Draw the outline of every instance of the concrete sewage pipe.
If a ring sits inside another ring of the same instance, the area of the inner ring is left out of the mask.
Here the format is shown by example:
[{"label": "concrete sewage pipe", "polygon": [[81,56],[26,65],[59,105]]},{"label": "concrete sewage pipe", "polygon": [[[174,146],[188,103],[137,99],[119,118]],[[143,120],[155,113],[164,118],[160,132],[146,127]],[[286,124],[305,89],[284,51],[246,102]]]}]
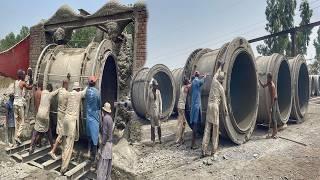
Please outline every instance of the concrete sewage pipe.
[{"label": "concrete sewage pipe", "polygon": [[[42,82],[44,89],[48,83],[51,83],[55,89],[62,86],[62,81],[66,79],[69,72],[71,76],[68,90],[71,91],[74,82],[76,81],[80,82],[81,87],[85,87],[87,84],[87,80],[89,76],[94,75],[99,78],[96,85],[101,95],[101,103],[109,102],[112,107],[113,117],[116,113],[116,107],[114,107],[114,102],[118,101],[119,91],[118,85],[119,81],[118,76],[118,68],[116,58],[112,53],[111,48],[111,41],[107,40],[104,40],[100,43],[92,42],[85,48],[69,48],[63,45],[50,44],[44,48],[38,59],[35,70],[34,79],[35,82]],[[85,111],[81,110],[80,127],[80,135],[85,136]],[[57,102],[55,98],[55,102],[51,107],[52,111],[57,112]],[[85,108],[85,104],[83,103],[82,109]]]},{"label": "concrete sewage pipe", "polygon": [[[227,101],[228,111],[230,112],[229,117],[224,117],[220,116],[220,131],[224,137],[228,138],[233,142],[237,144],[241,144],[249,140],[255,127],[258,109],[259,100],[258,87],[258,83],[255,60],[253,52],[248,42],[243,38],[239,37],[225,44],[219,49],[214,50],[208,49],[197,49],[190,55],[185,65],[183,77],[191,78],[192,74],[196,71],[198,71],[202,74],[208,74],[204,84],[201,90],[201,95],[202,113],[200,133],[203,132],[204,125],[206,120],[208,101],[213,76],[217,69],[217,65],[218,61],[222,61],[225,63],[222,69],[226,74],[223,84],[225,91]],[[190,124],[190,113],[191,105],[190,98],[191,94],[189,92],[186,105],[186,116],[189,126]]]},{"label": "concrete sewage pipe", "polygon": [[167,66],[161,64],[157,64],[151,68],[143,68],[138,71],[134,76],[132,80],[131,89],[131,98],[132,106],[137,115],[142,118],[146,118],[145,115],[148,110],[147,101],[147,96],[150,89],[150,85],[149,84],[152,78],[153,78],[158,82],[162,100],[162,119],[167,119],[171,114],[173,110],[176,96],[175,83],[171,72]]},{"label": "concrete sewage pipe", "polygon": [[172,73],[175,84],[176,95],[174,107],[174,112],[177,113],[178,109],[177,110],[178,104],[178,103],[180,96],[180,90],[183,84],[183,73],[184,69],[182,68],[177,68],[179,69],[175,69],[171,71]]},{"label": "concrete sewage pipe", "polygon": [[[267,73],[272,73],[273,81],[276,87],[277,91],[278,98],[277,103],[278,107],[276,110],[276,115],[278,124],[281,125],[286,124],[289,119],[290,114],[292,106],[292,83],[289,63],[285,57],[279,54],[275,53],[270,56],[261,56],[256,59],[257,66],[259,78],[263,83],[267,83]],[[271,107],[270,95],[268,87],[264,88],[261,85],[259,88],[259,94],[260,98],[257,122],[263,124],[269,124],[269,114]]]},{"label": "concrete sewage pipe", "polygon": [[[290,117],[298,122],[302,122],[305,114],[307,111],[310,97],[309,92],[310,85],[309,84],[309,75],[307,65],[303,55],[297,55],[297,56],[291,59],[289,59],[290,68],[292,73],[291,73],[293,85],[293,92],[292,90],[293,96],[293,101],[291,113]],[[319,81],[318,79],[318,83],[319,85]]]}]

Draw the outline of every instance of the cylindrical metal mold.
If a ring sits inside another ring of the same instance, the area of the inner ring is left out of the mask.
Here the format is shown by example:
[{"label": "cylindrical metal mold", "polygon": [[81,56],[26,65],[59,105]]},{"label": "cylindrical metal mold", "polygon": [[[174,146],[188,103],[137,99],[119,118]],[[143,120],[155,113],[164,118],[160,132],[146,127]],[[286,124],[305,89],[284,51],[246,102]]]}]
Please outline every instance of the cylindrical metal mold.
[{"label": "cylindrical metal mold", "polygon": [[162,100],[162,118],[167,119],[171,114],[173,110],[175,102],[176,92],[175,87],[175,83],[171,72],[167,66],[161,64],[157,64],[151,68],[143,68],[138,71],[134,76],[132,80],[131,89],[131,96],[132,106],[134,110],[139,117],[144,118],[148,109],[147,104],[147,94],[150,89],[149,84],[153,77],[158,82]]},{"label": "cylindrical metal mold", "polygon": [[[259,99],[258,92],[258,83],[255,60],[254,59],[254,55],[248,42],[243,38],[239,37],[225,44],[219,49],[214,50],[208,49],[196,49],[189,57],[184,68],[184,77],[190,77],[195,71],[199,71],[202,74],[208,74],[204,84],[201,90],[202,118],[201,121],[202,126],[201,130],[203,131],[206,119],[206,112],[208,103],[208,99],[211,88],[211,84],[213,76],[217,69],[217,62],[222,61],[225,63],[222,69],[226,74],[223,84],[226,96],[228,111],[230,112],[229,117],[220,116],[220,131],[224,137],[228,137],[232,141],[237,144],[241,144],[249,140],[255,127],[257,115]],[[189,94],[187,99],[186,112],[186,117],[189,124],[190,124],[191,94]]]},{"label": "cylindrical metal mold", "polygon": [[177,112],[177,108],[180,95],[180,90],[182,86],[183,82],[183,68],[180,68],[172,70],[172,74],[174,79],[175,85],[176,95],[174,108],[174,112]]},{"label": "cylindrical metal mold", "polygon": [[[67,79],[68,72],[71,76],[69,84],[69,90],[70,92],[74,82],[78,81],[82,87],[86,86],[88,77],[94,74],[98,79],[96,85],[101,95],[101,103],[109,102],[112,107],[113,116],[116,114],[117,110],[113,103],[118,100],[119,93],[118,89],[118,67],[116,58],[112,53],[111,47],[111,42],[107,40],[103,40],[100,44],[96,43],[92,43],[86,48],[69,48],[63,45],[56,45],[52,44],[47,46],[39,56],[34,75],[34,81],[43,83],[44,89],[48,83],[52,84],[54,88],[61,87],[63,80]],[[81,135],[85,135],[85,111],[81,110],[80,131]],[[53,104],[52,107],[53,111],[57,112],[57,104]],[[85,105],[80,108],[85,109]]]},{"label": "cylindrical metal mold", "polygon": [[[270,56],[263,56],[257,57],[256,61],[258,69],[258,74],[260,79],[263,83],[267,83],[267,73],[272,73],[273,81],[276,87],[277,91],[278,99],[277,101],[278,105],[276,110],[276,114],[278,124],[281,125],[285,124],[289,119],[290,114],[292,106],[292,81],[289,63],[285,57],[279,54],[275,53]],[[261,85],[259,88],[259,108],[257,121],[258,123],[269,124],[269,115],[271,107],[270,94],[268,87],[264,88]]]},{"label": "cylindrical metal mold", "polygon": [[293,119],[297,120],[297,122],[299,122],[303,121],[304,116],[307,111],[310,97],[309,94],[309,75],[307,65],[303,55],[299,55],[292,59],[289,59],[289,63],[291,68],[293,85],[293,103],[290,117]]}]

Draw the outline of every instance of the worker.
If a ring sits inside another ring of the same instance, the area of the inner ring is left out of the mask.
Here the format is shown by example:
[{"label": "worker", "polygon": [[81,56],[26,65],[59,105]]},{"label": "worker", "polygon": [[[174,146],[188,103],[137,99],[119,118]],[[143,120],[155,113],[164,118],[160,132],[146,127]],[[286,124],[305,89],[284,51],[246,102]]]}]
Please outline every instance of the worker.
[{"label": "worker", "polygon": [[17,79],[14,83],[14,93],[13,91],[14,97],[14,101],[13,103],[14,107],[15,127],[15,140],[17,145],[19,145],[23,142],[21,142],[21,137],[24,126],[25,118],[25,105],[26,107],[25,92],[26,90],[30,90],[32,89],[32,85],[29,85],[24,81],[25,77],[25,72],[21,69],[17,71],[18,81]]},{"label": "worker", "polygon": [[84,98],[86,93],[86,88],[82,91],[80,91],[81,88],[79,82],[74,82],[73,89],[72,91],[68,93],[67,107],[65,113],[64,121],[63,126],[63,144],[64,148],[62,154],[62,164],[60,172],[63,174],[67,171],[68,166],[71,159],[72,154],[73,150],[74,142],[79,140],[79,119],[80,107],[82,98]]},{"label": "worker", "polygon": [[29,151],[30,155],[34,152],[34,148],[38,135],[43,134],[47,137],[51,146],[52,149],[53,145],[53,141],[52,134],[49,124],[50,123],[49,119],[49,115],[51,99],[58,93],[61,88],[57,89],[54,92],[51,84],[47,84],[46,90],[43,90],[41,94],[41,99],[38,111],[36,117],[33,134],[32,135],[31,143]]},{"label": "worker", "polygon": [[206,78],[206,75],[201,78],[200,79],[200,75],[198,71],[197,70],[194,74],[194,79],[192,80],[191,87],[191,106],[190,117],[190,121],[192,128],[192,136],[191,149],[196,149],[195,145],[196,137],[198,130],[199,125],[200,127],[201,121],[201,111],[202,113],[201,106],[201,88],[204,83],[204,79]]},{"label": "worker", "polygon": [[102,137],[101,146],[99,150],[99,159],[97,171],[97,180],[109,180],[111,179],[112,161],[112,149],[113,129],[113,121],[111,115],[111,106],[107,101],[102,108],[103,112],[102,129]]},{"label": "worker", "polygon": [[58,135],[52,149],[49,153],[49,154],[53,159],[57,159],[56,155],[55,154],[56,149],[58,146],[58,145],[62,143],[63,129],[63,120],[65,116],[65,113],[67,106],[69,92],[68,91],[68,85],[69,81],[67,80],[63,80],[62,84],[62,88],[60,90],[58,94],[58,106],[57,119],[56,134]]},{"label": "worker", "polygon": [[[30,90],[26,90],[25,97],[26,102],[25,111],[25,119],[26,121],[29,117],[31,103],[32,95],[32,91]],[[33,82],[32,75],[32,70],[30,66],[27,70],[27,73],[25,77],[25,81],[28,85],[32,86]]]},{"label": "worker", "polygon": [[155,142],[155,127],[157,127],[157,129],[159,141],[160,145],[162,143],[161,138],[161,125],[162,105],[162,99],[160,89],[159,91],[159,86],[156,80],[154,79],[152,79],[150,83],[150,87],[148,93],[147,103],[147,107],[149,108],[147,111],[147,117],[151,118],[150,119],[151,125],[151,140],[154,146]]},{"label": "worker", "polygon": [[13,109],[14,95],[12,94],[9,95],[9,100],[7,101],[5,105],[6,105],[6,120],[5,127],[7,131],[7,141],[10,147],[11,147],[15,144],[14,139],[15,127],[14,114]]},{"label": "worker", "polygon": [[184,142],[184,135],[186,123],[185,111],[185,107],[186,99],[190,86],[191,83],[190,82],[188,79],[184,79],[183,84],[180,90],[180,94],[178,102],[178,127],[176,143],[179,145],[183,144]]},{"label": "worker", "polygon": [[[219,136],[219,118],[220,114],[219,111],[219,107],[223,107],[225,113],[223,114],[226,116],[228,115],[228,111],[227,106],[225,94],[222,84],[224,80],[224,73],[220,71],[222,70],[219,68],[212,80],[211,89],[209,96],[208,103],[208,107],[206,117],[206,121],[204,135],[202,143],[202,157],[204,157],[208,155],[207,150],[208,144],[210,140],[210,135],[212,131],[212,154],[216,159],[216,154],[218,146]],[[222,106],[219,105],[222,103]]]},{"label": "worker", "polygon": [[[270,103],[271,109],[270,107],[268,118],[269,116],[269,128],[270,126],[272,121],[273,130],[272,135],[271,137],[275,139],[277,138],[277,111],[278,107],[277,98],[277,91],[274,83],[273,80],[272,74],[269,72],[267,75],[267,83],[265,84],[262,83],[260,79],[259,82],[259,83],[263,88],[268,87],[270,98]],[[268,134],[267,138],[270,138]]]},{"label": "worker", "polygon": [[100,112],[101,105],[100,100],[100,95],[98,91],[95,87],[97,78],[94,76],[90,76],[88,80],[89,87],[88,88],[86,92],[86,98],[85,96],[86,102],[86,126],[87,136],[89,137],[90,153],[90,159],[93,164],[94,169],[95,169],[96,159],[98,140],[99,134]]},{"label": "worker", "polygon": [[34,99],[35,115],[36,115],[38,111],[41,99],[41,94],[43,89],[42,86],[43,86],[42,83],[38,82],[38,84],[35,92],[34,93]]}]

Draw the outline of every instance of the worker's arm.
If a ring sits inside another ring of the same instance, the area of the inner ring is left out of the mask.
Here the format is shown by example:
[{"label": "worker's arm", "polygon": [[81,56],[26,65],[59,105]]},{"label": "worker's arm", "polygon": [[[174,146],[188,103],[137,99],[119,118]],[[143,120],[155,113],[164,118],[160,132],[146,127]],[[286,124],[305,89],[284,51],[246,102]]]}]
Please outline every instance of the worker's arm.
[{"label": "worker's arm", "polygon": [[82,99],[83,98],[84,98],[86,94],[87,88],[86,86],[84,90],[80,91]]},{"label": "worker's arm", "polygon": [[29,85],[23,81],[19,82],[21,83],[20,86],[21,87],[23,88],[24,86],[27,90],[31,90],[33,87],[33,85]]},{"label": "worker's arm", "polygon": [[216,79],[217,79],[221,71],[221,65],[220,67],[216,72],[213,78]]},{"label": "worker's arm", "polygon": [[220,90],[221,88],[221,95],[222,101],[225,111],[227,115],[229,114],[227,105],[225,93],[223,87],[221,86]]},{"label": "worker's arm", "polygon": [[62,88],[59,88],[54,91],[50,92],[50,96],[52,97],[58,94],[59,92]]}]

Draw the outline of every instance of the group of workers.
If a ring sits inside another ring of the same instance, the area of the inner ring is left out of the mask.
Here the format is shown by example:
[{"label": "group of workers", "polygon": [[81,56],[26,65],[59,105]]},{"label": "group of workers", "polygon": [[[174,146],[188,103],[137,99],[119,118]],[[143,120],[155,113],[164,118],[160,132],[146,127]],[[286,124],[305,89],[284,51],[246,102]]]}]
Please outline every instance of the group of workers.
[{"label": "group of workers", "polygon": [[[213,75],[208,101],[205,126],[203,134],[202,145],[202,152],[201,156],[204,157],[210,155],[207,151],[210,138],[212,142],[212,148],[211,155],[216,158],[219,138],[219,117],[228,118],[229,114],[223,84],[225,75],[222,71],[223,63],[219,62],[217,72]],[[180,145],[184,143],[184,135],[186,123],[185,111],[186,105],[186,100],[189,92],[191,96],[190,123],[192,131],[191,149],[196,149],[196,140],[197,134],[200,130],[202,122],[201,95],[201,88],[205,82],[207,75],[201,75],[197,70],[191,80],[185,78],[180,90],[180,94],[177,107],[178,111],[178,121],[176,144]],[[162,111],[161,107],[162,105],[161,96],[158,83],[153,79],[150,84],[150,90],[148,98],[148,107],[149,107],[147,115],[149,115],[151,122],[151,141],[155,143],[155,127],[158,127],[159,140],[161,144],[161,126],[160,119]],[[264,88],[268,86],[270,98],[269,125],[273,126],[272,138],[277,138],[277,121],[276,117],[277,101],[277,93],[275,85],[272,79],[272,73],[267,73],[267,82],[264,84],[259,80],[260,85]],[[270,138],[268,134],[267,138]]]},{"label": "group of workers", "polygon": [[[51,147],[49,154],[53,159],[57,159],[56,150],[61,143],[62,145],[62,158],[61,173],[64,174],[68,169],[69,163],[72,157],[74,142],[79,140],[79,123],[80,111],[82,99],[85,99],[86,109],[86,131],[90,146],[90,152],[91,170],[97,170],[97,179],[111,179],[112,153],[112,145],[113,123],[111,106],[107,101],[102,108],[101,103],[100,94],[95,87],[97,79],[94,75],[88,78],[88,87],[81,91],[80,82],[74,82],[72,91],[68,91],[70,76],[62,82],[62,87],[54,90],[51,84],[46,84],[46,89],[42,90],[42,84],[38,83],[36,88],[33,94],[35,115],[35,122],[30,145],[29,154],[34,154],[35,146],[43,136],[47,137]],[[19,146],[22,142],[21,138],[26,115],[29,110],[29,102],[32,96],[30,92],[33,88],[33,83],[25,80],[31,77],[26,78],[24,70],[18,70],[18,79],[14,83],[14,92],[9,95],[9,99],[6,104],[7,112],[7,118],[8,134],[10,143]],[[56,130],[57,137],[54,143],[50,122],[50,111],[51,99],[57,95],[58,97],[57,123]],[[101,137],[99,145],[99,133]],[[101,114],[103,118],[100,120]]]}]

